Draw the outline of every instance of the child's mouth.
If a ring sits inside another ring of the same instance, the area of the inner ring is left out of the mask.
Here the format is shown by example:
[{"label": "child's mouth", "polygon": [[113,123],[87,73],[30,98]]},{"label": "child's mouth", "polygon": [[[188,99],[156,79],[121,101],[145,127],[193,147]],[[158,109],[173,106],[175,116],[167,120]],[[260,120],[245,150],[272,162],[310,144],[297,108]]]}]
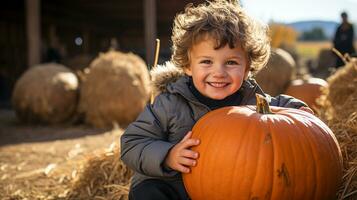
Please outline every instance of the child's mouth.
[{"label": "child's mouth", "polygon": [[206,82],[211,86],[217,88],[221,88],[225,87],[230,83],[218,82]]}]

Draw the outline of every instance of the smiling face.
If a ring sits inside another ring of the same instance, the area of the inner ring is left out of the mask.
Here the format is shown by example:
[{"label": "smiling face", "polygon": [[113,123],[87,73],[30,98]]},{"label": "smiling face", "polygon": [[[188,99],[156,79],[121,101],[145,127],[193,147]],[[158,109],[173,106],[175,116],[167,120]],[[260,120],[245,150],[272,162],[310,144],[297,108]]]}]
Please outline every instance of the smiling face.
[{"label": "smiling face", "polygon": [[189,66],[185,69],[185,73],[190,76],[192,76],[193,82],[198,91],[203,95],[212,99],[220,100],[238,91],[242,84],[243,80],[247,78],[249,72],[248,67],[248,61],[247,56],[243,49],[238,45],[232,49],[227,45],[219,49],[214,49],[216,46],[216,41],[213,39],[208,37],[193,45],[189,53],[190,62]]}]

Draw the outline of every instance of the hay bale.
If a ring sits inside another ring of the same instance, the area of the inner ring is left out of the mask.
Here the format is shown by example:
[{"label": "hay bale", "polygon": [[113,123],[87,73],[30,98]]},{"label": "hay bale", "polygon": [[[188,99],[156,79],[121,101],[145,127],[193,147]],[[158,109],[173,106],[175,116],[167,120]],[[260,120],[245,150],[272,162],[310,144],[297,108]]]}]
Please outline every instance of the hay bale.
[{"label": "hay bale", "polygon": [[116,51],[108,51],[110,52],[100,54],[90,65],[90,67],[85,70],[85,73],[80,90],[80,97],[79,112],[84,115],[85,121],[87,123],[97,127],[111,127],[113,123],[117,123],[122,126],[126,126],[136,118],[138,114],[142,111],[148,100],[150,91],[149,87],[150,83],[149,74],[145,63],[140,57],[131,53],[123,53]]},{"label": "hay bale", "polygon": [[262,88],[264,92],[274,96],[281,94],[284,92],[290,83],[290,81],[294,79],[295,76],[296,64],[294,60],[290,54],[284,50],[278,48],[272,50],[272,55],[268,62],[267,66],[257,73],[255,78],[258,83]]},{"label": "hay bale", "polygon": [[357,60],[352,60],[344,66],[336,71],[333,75],[328,78],[328,82],[329,86],[324,90],[324,95],[317,101],[321,106],[319,117],[323,119],[334,132],[340,145],[344,161],[344,175],[343,179],[344,183],[339,193],[339,199],[357,199]]},{"label": "hay bale", "polygon": [[325,106],[323,107],[328,108],[327,112],[325,113],[327,118],[329,119],[333,118],[341,120],[346,119],[353,113],[357,110],[357,103],[352,102],[356,102],[357,96],[357,73],[356,66],[357,60],[355,59],[348,63],[343,67],[338,69],[334,74],[327,79],[329,86],[327,90],[325,90],[325,96],[319,101]]},{"label": "hay bale", "polygon": [[331,49],[321,49],[318,56],[317,67],[314,71],[313,69],[313,75],[324,79],[330,76],[333,71],[334,71],[336,63],[336,56]]},{"label": "hay bale", "polygon": [[290,54],[294,60],[297,66],[299,66],[300,56],[297,50],[296,45],[289,45],[284,43],[279,46],[280,49],[284,50]]},{"label": "hay bale", "polygon": [[29,68],[17,81],[14,88],[12,96],[12,103],[17,115],[23,122],[38,123],[47,123],[52,124],[61,123],[69,120],[74,113],[77,105],[78,97],[78,80],[75,74],[69,69],[63,65],[52,63],[46,63],[48,64],[43,64]]},{"label": "hay bale", "polygon": [[129,191],[130,179],[133,173],[120,159],[120,155],[119,148],[117,143],[113,143],[109,148],[100,152],[95,152],[86,158],[86,160],[82,163],[78,172],[71,186],[71,188],[68,194],[68,199],[79,200],[95,199],[118,200],[127,200]]}]

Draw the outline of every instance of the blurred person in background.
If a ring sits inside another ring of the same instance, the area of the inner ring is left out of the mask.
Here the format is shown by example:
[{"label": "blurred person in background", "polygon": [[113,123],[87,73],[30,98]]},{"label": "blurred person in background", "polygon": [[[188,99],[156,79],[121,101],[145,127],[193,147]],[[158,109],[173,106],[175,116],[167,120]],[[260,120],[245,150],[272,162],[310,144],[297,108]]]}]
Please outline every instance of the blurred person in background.
[{"label": "blurred person in background", "polygon": [[[344,56],[347,52],[350,56],[351,55],[355,53],[354,42],[354,31],[353,26],[348,20],[348,16],[346,12],[342,12],[341,14],[342,22],[338,27],[335,34],[333,41],[333,45],[335,49],[337,49]],[[336,66],[336,67],[340,67],[344,65],[344,64],[343,60],[339,57],[337,55]]]}]

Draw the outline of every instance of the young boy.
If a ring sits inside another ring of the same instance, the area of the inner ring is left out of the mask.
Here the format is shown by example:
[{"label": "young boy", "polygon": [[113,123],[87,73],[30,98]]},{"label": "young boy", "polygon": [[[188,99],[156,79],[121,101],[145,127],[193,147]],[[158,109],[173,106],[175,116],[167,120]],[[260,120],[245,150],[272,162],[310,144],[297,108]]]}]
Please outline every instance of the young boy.
[{"label": "young boy", "polygon": [[147,105],[136,121],[130,124],[121,138],[121,157],[124,162],[135,171],[129,195],[130,200],[189,199],[184,187],[181,177],[181,173],[189,173],[191,168],[197,164],[198,153],[189,149],[193,146],[199,145],[199,141],[191,137],[191,130],[197,120],[210,111],[221,107],[235,105],[255,105],[255,93],[261,94],[270,99],[270,105],[295,108],[307,107],[304,103],[291,97],[282,95],[273,98],[263,92],[254,80],[250,78],[250,74],[259,70],[266,64],[270,54],[269,41],[266,28],[248,17],[236,1],[217,0],[196,7],[190,6],[186,7],[185,12],[176,16],[174,23],[172,38],[173,46],[172,62],[153,70],[153,80],[160,93],[151,105]]}]

